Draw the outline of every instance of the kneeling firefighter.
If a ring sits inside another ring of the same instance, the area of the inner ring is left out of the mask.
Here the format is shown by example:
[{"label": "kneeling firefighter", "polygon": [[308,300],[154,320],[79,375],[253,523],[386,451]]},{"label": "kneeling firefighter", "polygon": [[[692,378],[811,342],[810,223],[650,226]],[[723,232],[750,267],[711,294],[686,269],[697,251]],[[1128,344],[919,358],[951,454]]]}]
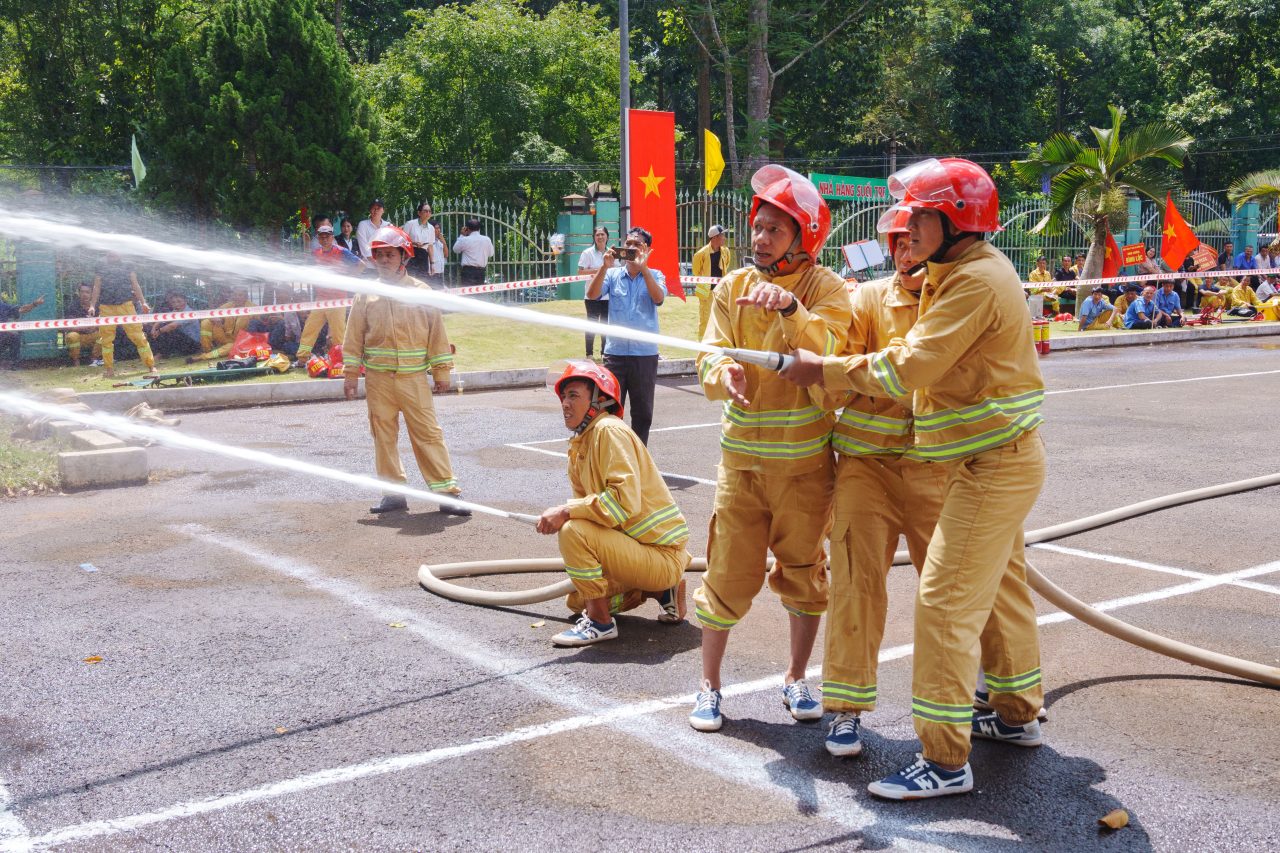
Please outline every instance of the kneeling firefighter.
[{"label": "kneeling firefighter", "polygon": [[536,528],[542,534],[557,534],[566,572],[575,588],[565,602],[572,611],[582,613],[575,626],[553,637],[554,645],[575,647],[615,639],[619,631],[612,615],[638,607],[646,598],[656,598],[662,611],[657,620],[677,624],[685,617],[685,586],[683,574],[693,559],[686,549],[688,526],[646,447],[623,419],[618,380],[607,368],[586,361],[570,363],[555,382],[565,426],[573,432],[568,451],[568,474],[574,497],[564,504],[545,510]]},{"label": "kneeling firefighter", "polygon": [[[343,344],[345,397],[350,400],[357,396],[361,365],[365,370],[365,387],[370,426],[374,442],[376,473],[385,480],[403,484],[407,478],[398,451],[399,417],[403,415],[416,460],[430,491],[457,497],[462,493],[452,472],[449,454],[435,412],[426,374],[431,373],[436,394],[449,390],[453,357],[440,310],[428,306],[405,303],[377,295],[359,294],[354,298]],[[406,275],[406,262],[413,254],[412,242],[400,228],[386,224],[374,234],[370,246],[380,282],[402,287],[429,289],[425,283]],[[376,514],[408,509],[404,496],[388,494],[369,511]],[[442,513],[469,517],[471,510],[445,502],[438,507]]]},{"label": "kneeling firefighter", "polygon": [[[1019,277],[1008,259],[985,240],[984,234],[999,231],[997,190],[987,173],[969,160],[924,160],[892,175],[888,185],[897,202],[880,220],[880,230],[891,228],[901,212],[909,212],[909,240],[913,262],[928,264],[917,322],[907,334],[874,353],[822,358],[800,350],[782,375],[801,385],[823,384],[827,389],[913,399],[916,453],[946,469],[943,504],[920,577],[915,606],[912,713],[923,748],[920,759],[868,787],[874,795],[902,801],[971,791],[974,777],[968,763],[972,735],[1030,747],[1042,743],[1037,715],[1042,697],[1036,614],[1027,582],[1022,526],[1044,483],[1044,449],[1038,430],[1044,385],[1032,344]],[[974,715],[970,681],[981,659],[993,712]]]}]

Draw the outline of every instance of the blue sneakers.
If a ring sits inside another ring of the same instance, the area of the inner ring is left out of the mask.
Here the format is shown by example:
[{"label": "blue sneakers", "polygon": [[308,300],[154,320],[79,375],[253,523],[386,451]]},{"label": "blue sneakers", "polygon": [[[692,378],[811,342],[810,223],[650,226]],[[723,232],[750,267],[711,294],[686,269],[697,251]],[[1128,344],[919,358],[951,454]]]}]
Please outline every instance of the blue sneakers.
[{"label": "blue sneakers", "polygon": [[1039,747],[1043,741],[1041,730],[1038,720],[1033,720],[1023,725],[1011,725],[1002,721],[996,713],[976,714],[972,720],[972,736],[999,741],[1025,747]]},{"label": "blue sneakers", "polygon": [[823,710],[821,704],[814,699],[805,681],[801,679],[785,685],[782,689],[784,703],[794,719],[802,721],[817,720],[823,716]]},{"label": "blue sneakers", "polygon": [[895,800],[914,800],[966,793],[973,789],[973,775],[968,762],[958,771],[948,771],[917,754],[917,760],[896,773],[868,785],[868,792],[878,797]]},{"label": "blue sneakers", "polygon": [[711,732],[719,730],[724,722],[720,710],[721,694],[719,690],[712,690],[709,681],[703,680],[696,698],[695,707],[689,716],[689,723],[696,731]]},{"label": "blue sneakers", "polygon": [[829,727],[825,742],[826,749],[831,755],[839,757],[850,757],[858,755],[862,750],[862,744],[860,738],[860,718],[855,712],[842,712],[837,714]]},{"label": "blue sneakers", "polygon": [[584,612],[573,627],[553,636],[552,643],[557,646],[566,647],[580,647],[618,638],[618,632],[616,621],[605,624],[596,623]]},{"label": "blue sneakers", "polygon": [[[973,705],[976,710],[987,712],[992,712],[994,709],[989,700],[989,692],[979,690],[975,691]],[[1042,706],[1037,713],[1037,719],[1041,722],[1046,722],[1048,718],[1046,709]]]}]

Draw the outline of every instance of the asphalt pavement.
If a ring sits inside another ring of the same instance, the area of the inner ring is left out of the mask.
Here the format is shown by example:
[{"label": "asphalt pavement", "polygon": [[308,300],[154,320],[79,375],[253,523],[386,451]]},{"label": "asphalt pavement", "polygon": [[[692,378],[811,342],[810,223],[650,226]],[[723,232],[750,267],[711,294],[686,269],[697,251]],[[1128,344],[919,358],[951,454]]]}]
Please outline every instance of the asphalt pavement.
[{"label": "asphalt pavement", "polygon": [[[570,617],[562,602],[489,610],[438,599],[415,583],[420,563],[556,555],[555,541],[522,524],[494,517],[449,518],[412,499],[410,513],[376,520],[366,510],[378,498],[356,488],[229,460],[151,447],[152,482],[145,487],[0,501],[0,850],[633,849],[759,850],[848,849],[1232,850],[1280,848],[1279,693],[1138,650],[1040,606],[1048,724],[1039,750],[977,742],[973,794],[911,805],[874,801],[864,787],[914,757],[910,704],[912,570],[893,569],[877,711],[865,716],[866,749],[859,759],[833,760],[821,746],[825,726],[792,722],[779,698],[787,653],[785,612],[767,589],[732,636],[725,668],[727,724],[719,734],[696,734],[684,721],[698,680],[698,628],[657,624],[654,603],[619,618],[620,640],[584,650],[553,650],[548,640]],[[1172,492],[1273,472],[1274,426],[1280,416],[1280,347],[1267,338],[1054,354],[1045,359],[1048,483],[1027,524],[1032,529]],[[1272,665],[1280,664],[1280,557],[1275,546],[1276,488],[1183,507],[1029,550],[1030,561],[1069,592],[1145,629]],[[445,394],[436,403],[466,499],[532,514],[567,497],[563,427],[549,390]],[[363,402],[334,402],[184,414],[179,431],[363,474],[374,465]],[[719,412],[690,377],[662,381],[650,447],[692,527],[691,551],[703,554],[715,480]],[[557,579],[525,575],[469,581],[484,588],[520,589]],[[1096,819],[1119,807],[1130,812],[1129,827],[1104,832]],[[411,483],[423,483],[402,440]]]}]

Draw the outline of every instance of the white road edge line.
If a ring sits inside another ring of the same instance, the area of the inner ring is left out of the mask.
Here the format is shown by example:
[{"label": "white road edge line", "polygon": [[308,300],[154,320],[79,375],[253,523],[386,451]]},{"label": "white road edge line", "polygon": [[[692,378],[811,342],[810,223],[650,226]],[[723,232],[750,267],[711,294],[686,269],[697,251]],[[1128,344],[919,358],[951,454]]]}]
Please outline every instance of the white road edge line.
[{"label": "white road edge line", "polygon": [[1265,371],[1183,378],[1167,380],[1160,380],[1123,384],[1117,384],[1074,389],[1049,390],[1045,392],[1046,396],[1104,390],[1123,389],[1145,386],[1216,380],[1220,379],[1239,378],[1277,374],[1280,370]]},{"label": "white road edge line", "polygon": [[[1048,543],[1038,543],[1031,546],[1036,549],[1095,560],[1162,573],[1197,579],[1215,578],[1214,574],[1183,569],[1075,548]],[[1228,584],[1233,586],[1280,595],[1280,587],[1243,580],[1236,580]]]},{"label": "white road edge line", "polygon": [[[510,443],[505,445],[511,448],[524,450],[543,454],[563,459],[567,457],[567,453],[553,451],[518,443]],[[715,486],[717,481],[688,475],[659,471],[660,475],[674,479],[684,480],[706,485]]]},{"label": "white road edge line", "polygon": [[[164,809],[114,819],[71,825],[39,836],[0,841],[0,853],[25,853],[36,848],[123,833],[150,825],[216,811],[361,778],[397,772],[565,732],[625,722],[693,703],[693,693],[615,707],[589,715],[578,715],[555,722],[539,724],[453,746],[439,748],[324,770],[226,795],[180,803]],[[1096,609],[1108,611],[1198,592],[1241,579],[1280,571],[1280,561],[1202,580],[1093,604]],[[388,615],[355,584],[328,577],[304,565],[291,562],[285,573],[366,610],[375,606],[380,619]],[[424,619],[396,611],[397,617],[416,621],[409,626],[434,644],[464,658],[482,657],[480,649],[442,645],[440,639],[423,634]],[[777,675],[725,687],[722,696],[738,696],[779,688]],[[878,658],[883,663],[911,656],[911,643],[883,650]],[[198,524],[177,529],[198,538],[224,545],[237,542],[214,534],[197,535]],[[1075,621],[1070,615],[1060,611],[1039,616],[1038,625]],[[352,601],[338,590],[357,589],[358,597]],[[716,740],[703,735],[692,742],[706,745]],[[238,542],[246,548],[239,551],[250,557],[258,549]],[[820,664],[805,673],[811,678],[821,675]],[[742,766],[731,771],[738,781],[748,782],[739,776]],[[875,818],[883,825],[883,814]]]},{"label": "white road edge line", "polygon": [[24,851],[32,849],[32,840],[27,827],[14,811],[13,806],[13,798],[4,780],[0,777],[0,844],[6,850]]}]

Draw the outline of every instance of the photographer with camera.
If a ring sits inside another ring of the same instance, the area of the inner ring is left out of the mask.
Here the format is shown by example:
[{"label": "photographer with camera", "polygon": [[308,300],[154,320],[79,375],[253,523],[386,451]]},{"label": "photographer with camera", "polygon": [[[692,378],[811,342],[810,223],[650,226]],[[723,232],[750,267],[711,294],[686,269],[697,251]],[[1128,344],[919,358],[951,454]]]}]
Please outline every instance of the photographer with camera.
[{"label": "photographer with camera", "polygon": [[[655,332],[659,331],[656,309],[664,300],[667,293],[663,274],[648,267],[646,262],[652,248],[652,234],[643,228],[633,226],[628,232],[623,246],[610,248],[609,255],[613,260],[624,262],[622,266],[603,266],[597,270],[587,288],[586,299],[593,300],[607,296],[610,302],[609,324]],[[657,345],[610,337],[604,348],[604,365],[618,379],[620,390],[619,404],[631,410],[631,427],[646,446],[651,423],[657,371],[658,352]]]}]

